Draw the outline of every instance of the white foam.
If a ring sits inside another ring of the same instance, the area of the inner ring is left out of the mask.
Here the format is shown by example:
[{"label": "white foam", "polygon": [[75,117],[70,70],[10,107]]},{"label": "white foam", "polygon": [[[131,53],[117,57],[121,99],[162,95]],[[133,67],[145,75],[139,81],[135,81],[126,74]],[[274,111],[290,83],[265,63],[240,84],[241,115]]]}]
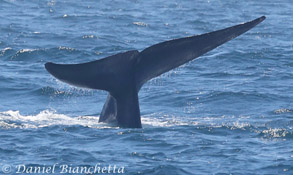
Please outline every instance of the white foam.
[{"label": "white foam", "polygon": [[133,22],[134,25],[147,27],[149,25],[143,22]]},{"label": "white foam", "polygon": [[16,53],[21,53],[32,52],[38,49],[22,49],[20,50]]},{"label": "white foam", "polygon": [[59,46],[58,49],[61,50],[65,50],[74,51],[76,49],[73,48],[61,46]]},{"label": "white foam", "polygon": [[89,39],[88,38],[92,39],[96,37],[93,35],[85,35],[81,38],[85,39]]},{"label": "white foam", "polygon": [[[240,117],[230,116],[208,117],[187,117],[180,116],[170,115],[159,113],[155,113],[141,117],[142,121],[143,128],[149,128],[183,126],[203,126],[215,128],[221,128],[223,127],[232,130],[238,129],[243,130],[253,127],[254,129],[250,130],[250,131],[263,134],[267,137],[271,137],[275,138],[284,137],[291,131],[283,128],[271,128],[257,129],[258,125],[257,123],[253,124],[244,119],[248,119],[251,117]],[[103,123],[99,123],[99,116],[83,116],[73,117],[63,114],[59,114],[55,111],[45,110],[36,115],[21,115],[19,111],[15,111],[9,110],[10,111],[0,112],[0,128],[19,128],[23,129],[30,128],[39,128],[53,126],[73,126],[75,125],[93,128],[100,128],[98,129],[109,128],[118,129],[119,127],[109,124]],[[260,125],[261,128],[264,126]]]},{"label": "white foam", "polygon": [[[11,47],[7,47],[7,48],[2,49],[0,53],[0,56],[2,56],[7,52],[5,51],[12,50],[12,48]],[[0,41],[0,43],[1,43],[1,42]]]},{"label": "white foam", "polygon": [[282,108],[280,109],[278,109],[274,111],[276,114],[287,113],[293,112],[291,111],[293,110]]},{"label": "white foam", "polygon": [[12,50],[12,48],[11,47],[7,47],[7,48],[2,49],[2,52],[4,52],[8,50]]},{"label": "white foam", "polygon": [[96,128],[108,128],[113,126],[101,123],[98,123],[98,117],[92,116],[86,116],[72,117],[62,114],[57,114],[53,111],[45,110],[36,115],[21,115],[19,111],[10,111],[12,110],[4,112],[0,112],[0,127],[9,128],[39,128],[51,126],[56,125],[63,125],[68,126],[79,125],[87,127]]},{"label": "white foam", "polygon": [[[10,110],[5,112],[0,112],[0,127],[11,128],[38,128],[51,126],[56,125],[63,125],[68,126],[73,125],[77,125],[94,128],[99,128],[114,127],[105,123],[98,123],[99,117],[95,116],[85,116],[71,117],[64,114],[59,114],[55,111],[45,110],[36,115],[21,115],[19,111],[14,111]],[[211,126],[217,128],[222,126],[227,125],[240,129],[251,125],[247,123],[242,123],[238,122],[226,123],[219,122],[220,119],[223,119],[223,117],[218,118],[216,117],[202,117],[190,118],[179,116],[169,115],[158,113],[153,114],[144,116],[141,117],[143,128],[156,127],[167,127],[189,125],[204,125]]]},{"label": "white foam", "polygon": [[[8,110],[10,111],[0,112],[0,127],[5,128],[23,128],[21,129],[30,128],[39,128],[57,125],[71,126],[76,125],[93,128],[119,128],[112,125],[104,123],[99,123],[99,116],[85,116],[71,117],[67,115],[63,114],[59,114],[55,111],[45,110],[36,115],[21,115],[20,111],[16,111]],[[179,117],[159,114],[153,114],[149,116],[141,116],[143,126],[144,128],[155,127],[168,127],[184,125],[197,125],[197,122],[188,122],[179,120]],[[160,115],[160,117],[156,116]]]},{"label": "white foam", "polygon": [[277,138],[284,137],[289,133],[286,129],[280,128],[270,128],[266,130],[261,131],[263,132],[260,132],[268,136],[269,137]]}]

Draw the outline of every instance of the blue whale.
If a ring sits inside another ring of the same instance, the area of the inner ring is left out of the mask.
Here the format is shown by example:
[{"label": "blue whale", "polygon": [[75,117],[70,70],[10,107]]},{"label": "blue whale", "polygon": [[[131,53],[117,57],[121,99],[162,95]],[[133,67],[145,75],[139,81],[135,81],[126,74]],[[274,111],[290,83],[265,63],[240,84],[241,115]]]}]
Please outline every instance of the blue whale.
[{"label": "blue whale", "polygon": [[95,61],[79,64],[56,64],[48,62],[44,65],[48,72],[58,79],[66,83],[79,87],[103,90],[110,92],[102,110],[99,122],[111,122],[116,121],[120,127],[133,128],[142,128],[140,113],[138,93],[144,83],[151,79],[171,70],[192,60],[208,52],[217,47],[242,34],[254,27],[265,19],[265,15],[252,21],[209,33],[171,40],[156,44],[149,47],[140,52],[136,50],[129,51],[111,56]]}]

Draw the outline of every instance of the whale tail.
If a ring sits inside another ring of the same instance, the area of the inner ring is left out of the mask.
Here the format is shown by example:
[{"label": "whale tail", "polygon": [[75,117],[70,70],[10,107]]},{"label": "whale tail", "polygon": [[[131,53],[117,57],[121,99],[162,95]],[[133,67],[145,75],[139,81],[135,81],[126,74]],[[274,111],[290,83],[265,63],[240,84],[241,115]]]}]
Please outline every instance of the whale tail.
[{"label": "whale tail", "polygon": [[120,53],[112,56],[107,57],[103,59],[86,63],[78,64],[55,64],[50,62],[45,64],[45,68],[46,68],[48,72],[58,79],[69,84],[76,86],[85,88],[105,90],[110,92],[113,91],[123,84],[127,83],[128,77],[131,72],[129,72],[135,61],[135,57],[138,55],[138,51],[129,51],[124,53]]},{"label": "whale tail", "polygon": [[244,33],[263,21],[266,18],[263,16],[252,21],[216,31],[200,35],[177,39],[164,42],[154,45],[140,52],[135,50],[117,54],[100,60],[81,64],[68,64],[66,65],[50,63],[45,64],[46,69],[55,77],[60,80],[72,85],[87,88],[105,90],[109,92],[109,95],[103,109],[100,119],[100,121],[106,121],[114,116],[121,127],[141,128],[141,124],[138,97],[138,92],[145,82],[164,73],[177,67],[198,57],[240,35]]},{"label": "whale tail", "polygon": [[138,94],[137,85],[135,79],[135,73],[133,68],[135,65],[139,52],[135,50],[121,53],[99,60],[81,64],[62,64],[46,63],[45,66],[48,72],[58,79],[69,84],[80,87],[94,89],[104,90],[109,92],[111,97],[109,101],[107,101],[107,109],[104,114],[105,118],[101,117],[100,121],[110,120],[114,116],[121,127],[141,127],[140,114],[138,99]]}]

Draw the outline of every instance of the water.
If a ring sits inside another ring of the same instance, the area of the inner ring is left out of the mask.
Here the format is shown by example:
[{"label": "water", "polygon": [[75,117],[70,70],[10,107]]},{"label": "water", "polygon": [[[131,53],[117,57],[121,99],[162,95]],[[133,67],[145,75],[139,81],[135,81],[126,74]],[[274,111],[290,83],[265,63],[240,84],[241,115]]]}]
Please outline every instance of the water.
[{"label": "water", "polygon": [[[124,174],[293,174],[293,94],[293,62],[292,55],[293,5],[290,0],[270,1],[203,0],[199,1],[139,1],[135,0],[121,1],[62,1],[56,0],[48,1],[0,0],[0,97],[0,172],[6,171],[11,174],[16,174],[18,165],[35,166],[45,166],[62,165],[91,167],[96,165],[124,167]],[[76,88],[57,81],[45,71],[44,65],[47,61],[62,63],[80,63],[99,59],[117,53],[134,49],[141,50],[156,43],[167,40],[216,30],[254,19],[263,15],[268,16],[265,21],[244,35],[181,67],[165,74],[145,84],[139,94],[143,129],[122,129],[110,124],[98,123],[98,118],[107,95],[106,92]]]}]

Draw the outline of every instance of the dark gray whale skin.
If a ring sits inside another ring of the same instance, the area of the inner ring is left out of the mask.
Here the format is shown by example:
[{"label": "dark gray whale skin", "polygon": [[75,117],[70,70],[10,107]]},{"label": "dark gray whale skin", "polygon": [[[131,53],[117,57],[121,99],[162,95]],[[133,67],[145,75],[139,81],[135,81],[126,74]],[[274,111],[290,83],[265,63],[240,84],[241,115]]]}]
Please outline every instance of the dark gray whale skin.
[{"label": "dark gray whale skin", "polygon": [[120,127],[133,128],[142,128],[139,105],[138,93],[143,84],[149,80],[171,70],[192,60],[223,44],[232,39],[244,33],[263,21],[265,18],[265,15],[252,21],[209,33],[167,41],[151,46],[140,52],[136,50],[121,53],[95,61],[79,64],[62,64],[46,63],[45,67],[53,76],[62,81],[75,86],[94,89],[104,90],[109,92],[107,99],[100,116],[99,122],[108,122],[117,121]]}]

